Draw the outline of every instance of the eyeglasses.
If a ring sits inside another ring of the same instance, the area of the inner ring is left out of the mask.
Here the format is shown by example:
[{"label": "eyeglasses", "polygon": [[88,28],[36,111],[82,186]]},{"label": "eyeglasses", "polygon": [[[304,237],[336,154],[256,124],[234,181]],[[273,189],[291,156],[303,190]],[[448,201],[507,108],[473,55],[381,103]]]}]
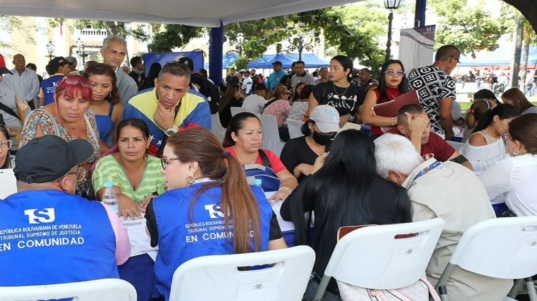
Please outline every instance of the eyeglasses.
[{"label": "eyeglasses", "polygon": [[459,58],[455,56],[450,56],[453,57],[457,62],[458,65],[460,63],[460,59]]},{"label": "eyeglasses", "polygon": [[405,74],[405,72],[401,70],[397,70],[389,69],[385,72],[386,75],[391,76],[396,75],[400,77],[404,76]]},{"label": "eyeglasses", "polygon": [[4,141],[0,141],[0,149],[5,150],[10,150],[12,146],[12,141],[10,140],[6,140]]},{"label": "eyeglasses", "polygon": [[179,160],[179,158],[172,158],[162,157],[161,160],[161,165],[163,170],[166,170],[166,166],[169,165],[169,160]]},{"label": "eyeglasses", "polygon": [[504,141],[506,141],[510,139],[512,137],[507,133],[503,134],[501,136]]}]

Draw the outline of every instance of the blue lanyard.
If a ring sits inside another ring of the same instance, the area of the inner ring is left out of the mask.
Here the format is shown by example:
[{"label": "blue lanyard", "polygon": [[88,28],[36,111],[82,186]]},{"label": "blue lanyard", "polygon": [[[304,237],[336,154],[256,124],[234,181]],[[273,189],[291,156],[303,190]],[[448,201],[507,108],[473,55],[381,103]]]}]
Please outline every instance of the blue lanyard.
[{"label": "blue lanyard", "polygon": [[430,165],[422,170],[416,175],[412,181],[414,181],[420,177],[424,175],[428,172],[432,170],[441,165],[441,162],[437,161],[436,161]]}]

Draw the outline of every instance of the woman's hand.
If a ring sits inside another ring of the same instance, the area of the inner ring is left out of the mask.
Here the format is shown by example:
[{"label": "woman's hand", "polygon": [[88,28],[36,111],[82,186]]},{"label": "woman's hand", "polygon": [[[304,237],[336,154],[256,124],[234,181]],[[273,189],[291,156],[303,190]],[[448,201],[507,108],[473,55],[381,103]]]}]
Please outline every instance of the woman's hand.
[{"label": "woman's hand", "polygon": [[349,120],[352,116],[350,113],[347,113],[347,114],[340,116],[339,127],[342,128]]},{"label": "woman's hand", "polygon": [[118,215],[124,218],[125,219],[131,218],[132,219],[139,219],[143,217],[142,215],[145,211],[145,207],[141,206],[131,199],[124,195],[118,195],[118,204],[119,208]]},{"label": "woman's hand", "polygon": [[270,197],[267,199],[270,201],[271,205],[273,205],[279,201],[285,201],[286,199],[290,194],[287,190],[282,190],[279,190],[274,194]]},{"label": "woman's hand", "polygon": [[317,157],[313,166],[311,173],[312,174],[318,171],[324,164],[325,160],[328,155],[328,153],[326,152]]},{"label": "woman's hand", "polygon": [[305,163],[301,163],[294,169],[294,173],[297,178],[302,174],[306,175],[306,176],[312,173],[313,169],[313,165],[312,165]]},{"label": "woman's hand", "polygon": [[145,197],[143,201],[138,204],[140,207],[144,209],[144,213],[145,211],[145,210],[148,204],[155,195],[149,195]]}]

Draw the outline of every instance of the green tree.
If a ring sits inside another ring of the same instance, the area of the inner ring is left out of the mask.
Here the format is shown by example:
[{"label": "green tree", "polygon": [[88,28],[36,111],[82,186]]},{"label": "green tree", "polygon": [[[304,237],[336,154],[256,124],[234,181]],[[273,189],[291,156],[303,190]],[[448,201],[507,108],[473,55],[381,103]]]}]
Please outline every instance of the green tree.
[{"label": "green tree", "polygon": [[[36,34],[36,30],[41,30],[31,25],[30,26],[26,25],[23,21],[26,17],[11,16],[5,15],[0,15],[0,32],[5,32],[10,33],[14,31],[21,35],[27,43],[35,43],[34,35]],[[11,44],[0,41],[0,48],[11,48],[12,46]],[[22,51],[22,49],[14,49],[17,51]]]},{"label": "green tree", "polygon": [[173,48],[182,46],[188,44],[189,41],[200,36],[207,29],[199,27],[194,27],[176,24],[165,24],[161,31],[161,25],[155,24],[153,26],[153,31],[154,33],[152,42],[148,46],[150,52],[171,52]]},{"label": "green tree", "polygon": [[463,54],[471,53],[474,58],[477,51],[484,50],[494,51],[498,46],[497,41],[502,35],[506,33],[508,27],[505,18],[496,18],[492,16],[489,11],[485,10],[483,3],[479,3],[473,6],[467,6],[467,0],[431,0],[431,4],[439,18],[435,38],[435,48],[447,44],[456,45]]}]

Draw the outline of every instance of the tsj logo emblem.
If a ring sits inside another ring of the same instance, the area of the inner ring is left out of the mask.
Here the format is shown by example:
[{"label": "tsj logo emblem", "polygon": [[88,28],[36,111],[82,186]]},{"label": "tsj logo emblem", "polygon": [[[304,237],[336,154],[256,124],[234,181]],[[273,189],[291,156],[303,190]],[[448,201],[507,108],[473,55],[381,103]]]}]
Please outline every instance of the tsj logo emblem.
[{"label": "tsj logo emblem", "polygon": [[24,211],[24,214],[28,216],[28,219],[30,224],[48,223],[55,221],[55,213],[54,208],[44,208],[43,210],[35,209],[29,209]]}]

